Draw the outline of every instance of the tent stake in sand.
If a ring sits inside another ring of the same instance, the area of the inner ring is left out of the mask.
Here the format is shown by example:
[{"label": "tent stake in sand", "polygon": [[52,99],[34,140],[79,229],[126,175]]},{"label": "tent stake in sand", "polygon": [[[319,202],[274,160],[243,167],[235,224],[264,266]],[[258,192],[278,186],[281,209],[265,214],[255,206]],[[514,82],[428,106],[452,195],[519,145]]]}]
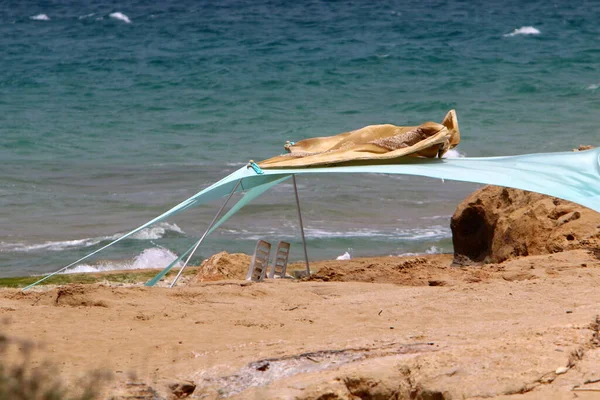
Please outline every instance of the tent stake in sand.
[{"label": "tent stake in sand", "polygon": [[182,267],[173,281],[169,287],[172,288],[176,283],[179,278],[193,255],[199,246],[204,240],[219,217],[231,198],[234,194],[241,183],[243,181],[240,179],[234,187],[230,194],[226,200],[220,208],[203,235],[198,241],[184,263]]},{"label": "tent stake in sand", "polygon": [[300,206],[295,174],[292,175],[294,188],[295,196],[297,207],[297,212],[298,214],[301,233],[303,243],[307,274],[310,276],[310,270],[308,257],[307,253],[307,249],[302,219]]}]

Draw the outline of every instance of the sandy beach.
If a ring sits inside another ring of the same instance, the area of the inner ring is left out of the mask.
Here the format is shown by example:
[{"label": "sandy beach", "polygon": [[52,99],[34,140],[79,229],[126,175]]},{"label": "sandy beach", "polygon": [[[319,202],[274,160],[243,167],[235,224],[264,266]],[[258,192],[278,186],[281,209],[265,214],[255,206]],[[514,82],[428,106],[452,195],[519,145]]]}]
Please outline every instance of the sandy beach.
[{"label": "sandy beach", "polygon": [[[176,398],[172,385],[190,381],[196,386],[190,398],[374,399],[385,398],[411,399],[490,398],[530,399],[595,398],[600,394],[600,358],[597,305],[600,300],[600,258],[589,250],[575,250],[555,254],[517,258],[500,264],[461,267],[451,266],[452,255],[371,258],[313,263],[316,273],[308,280],[279,279],[256,283],[234,280],[188,283],[173,289],[132,286],[70,285],[24,292],[17,289],[0,290],[0,318],[9,337],[30,340],[38,345],[31,357],[32,367],[46,360],[56,365],[69,386],[93,370],[108,371],[113,378],[104,387],[104,398]],[[20,352],[12,350],[9,358],[16,361]]]}]

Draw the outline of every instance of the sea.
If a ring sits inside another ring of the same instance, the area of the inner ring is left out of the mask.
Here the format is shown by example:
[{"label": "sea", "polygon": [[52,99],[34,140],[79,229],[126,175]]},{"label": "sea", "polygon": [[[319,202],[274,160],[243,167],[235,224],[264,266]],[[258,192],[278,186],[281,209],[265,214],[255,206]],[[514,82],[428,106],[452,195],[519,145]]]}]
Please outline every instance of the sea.
[{"label": "sea", "polygon": [[[61,268],[149,220],[253,160],[262,160],[282,153],[285,141],[332,135],[373,124],[417,125],[426,121],[440,122],[450,108],[457,112],[463,140],[451,157],[496,156],[569,150],[582,144],[600,145],[600,1],[504,1],[396,0],[366,1],[187,0],[167,1],[115,0],[65,0],[25,1],[0,1],[0,277],[49,273]],[[346,253],[352,257],[452,252],[450,218],[458,204],[480,185],[408,176],[299,176],[298,189],[310,260],[333,259]],[[218,251],[251,253],[258,239],[291,242],[291,262],[304,259],[293,188],[287,181],[244,208],[202,244],[190,262],[194,265]],[[66,272],[164,267],[200,238],[220,206],[221,201],[192,209],[144,230]]]}]

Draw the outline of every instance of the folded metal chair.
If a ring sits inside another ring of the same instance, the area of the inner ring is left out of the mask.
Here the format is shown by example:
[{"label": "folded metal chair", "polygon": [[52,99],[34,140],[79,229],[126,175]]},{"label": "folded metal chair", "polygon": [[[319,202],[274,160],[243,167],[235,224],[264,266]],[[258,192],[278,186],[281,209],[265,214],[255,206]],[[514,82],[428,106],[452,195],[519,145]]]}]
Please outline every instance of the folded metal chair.
[{"label": "folded metal chair", "polygon": [[246,278],[248,280],[259,282],[263,281],[266,275],[271,248],[271,244],[263,240],[258,240],[255,249],[249,268]]},{"label": "folded metal chair", "polygon": [[282,241],[281,240],[278,244],[274,259],[268,277],[272,279],[276,277],[281,278],[286,278],[286,271],[288,262],[288,258],[290,249],[290,243]]}]

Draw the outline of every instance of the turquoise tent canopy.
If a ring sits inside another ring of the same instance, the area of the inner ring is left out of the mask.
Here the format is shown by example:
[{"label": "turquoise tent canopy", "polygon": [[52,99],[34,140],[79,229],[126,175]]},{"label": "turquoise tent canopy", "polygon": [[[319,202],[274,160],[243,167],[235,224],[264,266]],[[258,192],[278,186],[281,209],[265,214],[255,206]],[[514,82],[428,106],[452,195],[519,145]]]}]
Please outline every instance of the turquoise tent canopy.
[{"label": "turquoise tent canopy", "polygon": [[[116,240],[28,286],[24,290],[36,285],[49,277],[83,261],[141,230],[190,208],[239,192],[245,192],[244,196],[224,215],[210,226],[205,235],[209,234],[247,204],[272,187],[296,175],[313,174],[356,173],[397,174],[412,175],[467,182],[496,185],[532,191],[568,200],[600,212],[600,148],[577,152],[544,153],[498,157],[432,159],[407,157],[393,164],[383,165],[364,165],[290,169],[275,169],[261,170],[255,164],[243,167],[148,222],[125,234]],[[186,255],[194,252],[190,249],[177,260],[165,268],[149,285],[156,283],[173,266]]]}]

